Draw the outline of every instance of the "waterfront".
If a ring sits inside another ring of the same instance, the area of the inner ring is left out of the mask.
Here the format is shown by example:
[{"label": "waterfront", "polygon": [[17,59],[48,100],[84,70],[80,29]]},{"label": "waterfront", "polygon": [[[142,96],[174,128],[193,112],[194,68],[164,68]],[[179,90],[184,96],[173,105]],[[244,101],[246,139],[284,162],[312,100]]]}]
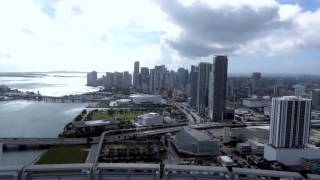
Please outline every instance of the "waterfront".
[{"label": "waterfront", "polygon": [[[65,124],[71,121],[87,104],[67,103],[51,103],[28,101],[4,101],[0,103],[0,137],[56,137],[62,131]],[[0,165],[8,165],[29,164],[36,157],[40,155],[44,151],[38,150],[27,150],[29,151],[13,152],[3,152],[0,156]]]},{"label": "waterfront", "polygon": [[37,93],[38,91],[43,95],[52,96],[56,96],[71,95],[80,94],[88,92],[96,91],[100,88],[86,86],[86,73],[14,73],[10,74],[9,72],[5,74],[0,74],[0,84],[6,85],[13,89],[17,89],[21,91],[31,91]]}]

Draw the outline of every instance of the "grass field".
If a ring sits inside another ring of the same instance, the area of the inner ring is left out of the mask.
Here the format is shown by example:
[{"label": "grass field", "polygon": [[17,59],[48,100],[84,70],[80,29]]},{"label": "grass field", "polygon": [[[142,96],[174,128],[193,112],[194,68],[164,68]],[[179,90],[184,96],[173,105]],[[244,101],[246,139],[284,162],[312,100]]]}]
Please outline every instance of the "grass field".
[{"label": "grass field", "polygon": [[136,117],[145,113],[146,112],[140,111],[135,111],[125,112],[119,113],[121,112],[115,112],[112,114],[110,114],[107,112],[98,111],[98,112],[93,113],[92,120],[112,119],[115,120],[124,120],[126,121],[135,119]]},{"label": "grass field", "polygon": [[60,164],[79,163],[84,163],[86,159],[87,153],[87,152],[83,150],[87,147],[85,146],[59,146],[51,148],[43,154],[36,164]]}]

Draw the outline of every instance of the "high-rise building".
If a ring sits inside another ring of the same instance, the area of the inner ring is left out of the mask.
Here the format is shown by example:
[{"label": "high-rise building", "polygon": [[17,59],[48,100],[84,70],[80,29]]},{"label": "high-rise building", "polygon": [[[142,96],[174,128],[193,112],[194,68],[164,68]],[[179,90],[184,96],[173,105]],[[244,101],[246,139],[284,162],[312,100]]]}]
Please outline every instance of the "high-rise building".
[{"label": "high-rise building", "polygon": [[140,80],[141,88],[140,88],[143,93],[148,93],[149,91],[149,68],[145,67],[141,67]]},{"label": "high-rise building", "polygon": [[257,72],[253,72],[255,73],[252,73],[251,80],[251,94],[255,94],[258,89],[259,89],[260,85],[260,81],[262,76],[261,73]]},{"label": "high-rise building", "polygon": [[166,71],[167,71],[165,66],[163,65],[159,66],[155,66],[154,70],[153,71],[152,79],[153,81],[152,85],[152,89],[151,93],[155,94],[159,94],[161,89],[165,87],[165,75]]},{"label": "high-rise building", "polygon": [[266,144],[264,148],[264,158],[269,161],[276,161],[282,164],[289,166],[298,166],[303,158],[312,159],[320,159],[320,150],[316,147],[307,143],[309,142],[311,107],[311,99],[304,98],[295,96],[283,96],[285,97],[273,98],[272,100],[271,119],[269,139],[269,144]]},{"label": "high-rise building", "polygon": [[213,61],[212,68],[212,72],[210,73],[209,90],[209,110],[208,114],[211,120],[214,121],[223,121],[224,115],[226,96],[227,79],[228,65],[228,61],[227,56],[216,56]]},{"label": "high-rise building", "polygon": [[197,104],[197,88],[198,76],[197,78],[198,74],[198,71],[196,66],[192,66],[191,68],[190,77],[191,93],[191,97],[190,104],[191,107],[196,108]]},{"label": "high-rise building", "polygon": [[179,68],[177,72],[177,87],[181,89],[185,89],[186,85],[187,85],[188,77],[188,70],[183,68]]},{"label": "high-rise building", "polygon": [[272,101],[271,120],[270,129],[269,144],[276,148],[302,148],[308,144],[309,136],[310,125],[311,107],[311,101],[312,100],[294,96],[285,96],[278,98],[273,98]]},{"label": "high-rise building", "polygon": [[87,73],[87,85],[90,86],[96,86],[97,84],[97,72],[95,71],[91,71],[93,72]]},{"label": "high-rise building", "polygon": [[305,86],[301,85],[295,85],[293,86],[294,90],[294,95],[300,97],[300,96],[304,96],[306,94],[305,90],[306,90]]},{"label": "high-rise building", "polygon": [[113,75],[114,73],[113,86],[117,88],[122,88],[123,82],[123,73],[121,72],[114,72]]},{"label": "high-rise building", "polygon": [[200,114],[205,114],[207,110],[208,104],[209,83],[209,75],[211,71],[212,65],[213,64],[201,62],[198,66],[198,71],[197,90],[197,109]]},{"label": "high-rise building", "polygon": [[316,89],[312,90],[312,95],[311,93],[312,99],[312,108],[317,109],[317,110],[320,109],[320,89]]},{"label": "high-rise building", "polygon": [[137,62],[134,62],[134,66],[133,79],[133,88],[134,90],[138,90],[139,86],[139,61],[135,61]]},{"label": "high-rise building", "polygon": [[132,76],[128,71],[124,71],[126,72],[123,72],[123,83],[122,81],[123,85],[123,88],[130,88],[132,84]]},{"label": "high-rise building", "polygon": [[149,93],[153,94],[154,89],[155,75],[155,70],[154,69],[150,69],[150,73],[149,84]]}]

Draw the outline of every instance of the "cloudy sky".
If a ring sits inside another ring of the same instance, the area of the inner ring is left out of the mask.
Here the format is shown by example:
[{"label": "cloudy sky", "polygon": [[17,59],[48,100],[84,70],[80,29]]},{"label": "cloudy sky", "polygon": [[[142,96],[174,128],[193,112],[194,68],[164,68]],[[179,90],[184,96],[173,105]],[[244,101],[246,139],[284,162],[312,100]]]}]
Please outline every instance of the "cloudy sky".
[{"label": "cloudy sky", "polygon": [[134,61],[139,60],[142,66],[152,67],[156,64],[164,64],[171,69],[175,69],[179,67],[188,67],[192,64],[197,64],[201,61],[212,61],[213,56],[219,54],[225,54],[229,56],[229,71],[236,73],[250,73],[254,71],[260,71],[266,73],[291,73],[320,74],[320,0],[191,0],[68,0],[2,0],[0,4],[0,71],[41,71],[64,70],[87,71],[95,70],[100,71],[120,71],[127,70],[132,71]]}]

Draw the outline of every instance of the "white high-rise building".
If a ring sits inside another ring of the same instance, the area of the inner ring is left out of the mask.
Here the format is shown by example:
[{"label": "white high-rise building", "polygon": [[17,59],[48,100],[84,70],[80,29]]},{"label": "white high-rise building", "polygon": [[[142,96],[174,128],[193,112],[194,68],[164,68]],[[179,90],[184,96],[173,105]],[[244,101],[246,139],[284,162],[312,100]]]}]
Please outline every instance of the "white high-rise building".
[{"label": "white high-rise building", "polygon": [[308,144],[309,137],[311,109],[311,101],[312,100],[294,96],[286,96],[278,98],[273,98],[272,103],[271,120],[270,131],[269,144],[277,148],[302,148]]},{"label": "white high-rise building", "polygon": [[272,101],[271,120],[270,129],[269,144],[265,145],[264,152],[264,158],[269,161],[276,161],[289,166],[296,166],[300,164],[302,158],[313,159],[320,159],[320,149],[308,144],[309,142],[311,107],[311,99],[304,98],[295,96],[286,96],[278,98],[273,98]]}]

